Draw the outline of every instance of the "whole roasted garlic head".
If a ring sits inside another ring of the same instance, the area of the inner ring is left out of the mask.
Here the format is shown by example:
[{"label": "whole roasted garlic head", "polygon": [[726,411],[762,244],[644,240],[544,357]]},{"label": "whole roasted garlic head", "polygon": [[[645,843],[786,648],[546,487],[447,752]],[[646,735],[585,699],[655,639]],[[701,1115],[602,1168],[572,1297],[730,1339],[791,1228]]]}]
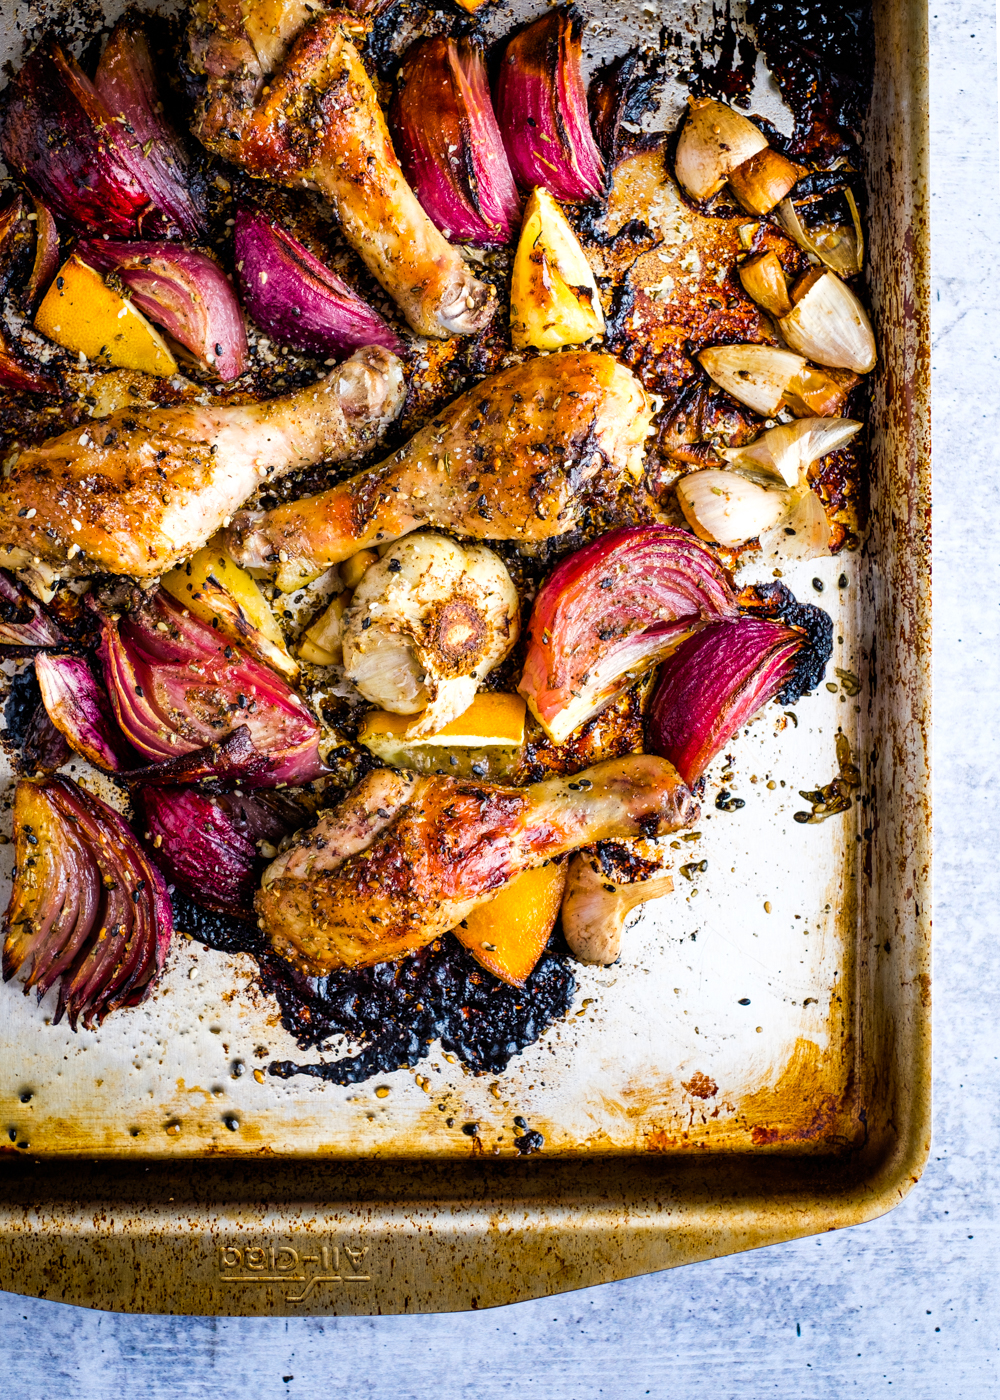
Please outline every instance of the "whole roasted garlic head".
[{"label": "whole roasted garlic head", "polygon": [[343,652],[345,672],[365,697],[383,709],[396,713],[420,715],[407,734],[415,738],[431,735],[469,708],[481,679],[501,661],[515,643],[519,629],[518,594],[502,560],[484,545],[464,547],[436,533],[419,531],[389,546],[381,560],[367,570],[357,587],[344,621]]}]

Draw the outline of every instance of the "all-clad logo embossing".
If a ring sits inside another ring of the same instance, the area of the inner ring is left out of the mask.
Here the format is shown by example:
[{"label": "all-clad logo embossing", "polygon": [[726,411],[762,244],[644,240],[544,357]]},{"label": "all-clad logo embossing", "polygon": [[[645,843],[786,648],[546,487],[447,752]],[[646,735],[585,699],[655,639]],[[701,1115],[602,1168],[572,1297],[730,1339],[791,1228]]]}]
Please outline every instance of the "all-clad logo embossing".
[{"label": "all-clad logo embossing", "polygon": [[290,1302],[303,1302],[319,1285],[368,1283],[372,1279],[365,1262],[369,1251],[367,1246],[357,1248],[333,1245],[310,1246],[319,1252],[302,1253],[288,1244],[278,1246],[222,1245],[218,1252],[221,1282],[232,1284],[280,1284],[288,1288],[284,1298]]}]

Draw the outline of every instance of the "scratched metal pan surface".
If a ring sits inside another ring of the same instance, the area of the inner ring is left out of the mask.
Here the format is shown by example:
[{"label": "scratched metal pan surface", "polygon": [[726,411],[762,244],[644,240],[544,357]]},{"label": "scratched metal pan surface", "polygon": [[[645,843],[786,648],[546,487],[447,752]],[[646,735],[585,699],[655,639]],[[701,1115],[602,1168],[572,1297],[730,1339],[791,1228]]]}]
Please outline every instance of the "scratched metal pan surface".
[{"label": "scratched metal pan surface", "polygon": [[[569,1014],[498,1076],[472,1077],[436,1047],[421,1065],[347,1088],[303,1078],[282,1081],[252,1072],[275,1058],[304,1058],[253,981],[251,962],[179,937],[153,1000],[91,1032],[48,1024],[52,1009],[5,989],[0,997],[0,1125],[8,1135],[0,1177],[0,1284],[9,1289],[106,1308],[198,1313],[393,1312],[485,1306],[608,1280],[857,1222],[890,1208],[918,1177],[929,1143],[929,478],[925,10],[922,0],[877,5],[875,92],[866,132],[871,295],[881,339],[873,406],[871,515],[863,548],[785,576],[800,598],[814,597],[813,577],[834,620],[835,667],[861,681],[822,688],[788,715],[770,706],[711,769],[699,834],[675,852],[675,894],[647,906],[613,969],[575,968],[579,990]],[[693,39],[712,30],[712,5],[618,5],[613,15],[587,0],[588,52],[595,60],[670,26]],[[795,822],[802,796],[836,775],[835,732],[847,733],[863,770],[861,797],[845,815],[815,826]],[[719,251],[701,222],[685,216],[664,186],[654,204],[676,276],[708,274]],[[544,1151],[528,1159],[515,1153],[515,1115],[543,1134]],[[760,69],[754,107],[787,126],[776,91]],[[723,773],[744,808],[723,814],[713,806]],[[6,54],[21,55],[17,13],[4,9]],[[684,90],[669,87],[658,123],[675,122]],[[504,12],[504,24],[539,7],[525,3]]]}]

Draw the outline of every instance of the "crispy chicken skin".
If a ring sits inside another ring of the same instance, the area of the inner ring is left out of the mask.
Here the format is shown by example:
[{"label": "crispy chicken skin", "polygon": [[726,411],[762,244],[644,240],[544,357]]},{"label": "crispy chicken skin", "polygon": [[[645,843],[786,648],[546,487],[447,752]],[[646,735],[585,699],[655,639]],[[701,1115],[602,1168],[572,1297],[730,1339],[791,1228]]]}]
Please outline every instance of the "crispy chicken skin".
[{"label": "crispy chicken skin", "polygon": [[295,187],[318,189],[336,209],[344,236],[398,304],[415,332],[437,338],[474,333],[487,324],[496,310],[496,292],[473,276],[460,255],[429,220],[403,176],[374,90],[349,33],[359,31],[358,17],[338,11],[310,17],[300,0],[282,4],[267,0],[197,0],[188,34],[192,68],[206,78],[206,91],[195,116],[194,132],[205,146],[254,175]]},{"label": "crispy chicken skin", "polygon": [[555,778],[521,789],[381,769],[369,775],[339,804],[266,869],[256,903],[260,923],[276,951],[308,975],[322,975],[338,968],[360,967],[405,956],[447,932],[518,873],[600,839],[669,833],[696,821],[699,807],[671,765],[659,757],[640,755],[603,762],[574,777]]},{"label": "crispy chicken skin", "polygon": [[359,351],[320,382],[280,398],[254,404],[220,406],[188,404],[152,409],[126,409],[22,452],[8,478],[0,481],[0,563],[20,570],[43,570],[63,577],[100,572],[154,578],[201,547],[264,481],[325,459],[342,460],[372,447],[401,407],[405,392],[401,362],[385,349],[370,347]]},{"label": "crispy chicken skin", "polygon": [[641,478],[644,442],[653,416],[650,400],[638,379],[609,355],[583,351],[536,358],[502,371],[465,393],[386,461],[325,492],[258,514],[241,514],[230,529],[229,546],[238,562],[257,567],[278,564],[278,587],[288,590],[366,547],[400,538],[423,525],[444,528],[477,540],[542,540],[572,530],[581,489],[602,465]]}]

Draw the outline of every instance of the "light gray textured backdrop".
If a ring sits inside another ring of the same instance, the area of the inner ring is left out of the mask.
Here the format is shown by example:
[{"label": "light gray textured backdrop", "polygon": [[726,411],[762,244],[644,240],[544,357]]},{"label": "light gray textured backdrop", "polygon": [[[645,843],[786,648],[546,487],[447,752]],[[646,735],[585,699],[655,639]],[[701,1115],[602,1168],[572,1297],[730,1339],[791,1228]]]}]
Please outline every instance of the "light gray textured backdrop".
[{"label": "light gray textured backdrop", "polygon": [[982,1400],[1000,1395],[1000,1344],[997,1203],[1000,1168],[1000,1037],[998,866],[1000,795],[1000,584],[994,530],[1000,508],[1000,384],[1000,273],[995,16],[984,0],[932,2],[932,127],[936,621],[936,725],[935,1136],[930,1163],[918,1187],[893,1214],[856,1229],[573,1294],[477,1314],[369,1319],[253,1320],[111,1316],[1,1294],[4,1393],[19,1400],[191,1397],[343,1397],[352,1400],[494,1400],[515,1395],[550,1400],[669,1398],[816,1400],[895,1395],[910,1400]]}]

